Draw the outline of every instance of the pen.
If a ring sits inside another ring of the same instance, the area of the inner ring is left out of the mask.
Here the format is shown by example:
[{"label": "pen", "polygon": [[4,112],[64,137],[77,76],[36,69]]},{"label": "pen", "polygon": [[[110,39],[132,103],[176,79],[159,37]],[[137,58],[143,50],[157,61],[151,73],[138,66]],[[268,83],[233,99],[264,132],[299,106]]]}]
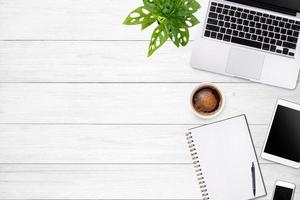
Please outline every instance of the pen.
[{"label": "pen", "polygon": [[252,184],[253,194],[255,197],[256,193],[256,187],[255,172],[255,166],[253,161],[252,164],[251,170],[252,178]]}]

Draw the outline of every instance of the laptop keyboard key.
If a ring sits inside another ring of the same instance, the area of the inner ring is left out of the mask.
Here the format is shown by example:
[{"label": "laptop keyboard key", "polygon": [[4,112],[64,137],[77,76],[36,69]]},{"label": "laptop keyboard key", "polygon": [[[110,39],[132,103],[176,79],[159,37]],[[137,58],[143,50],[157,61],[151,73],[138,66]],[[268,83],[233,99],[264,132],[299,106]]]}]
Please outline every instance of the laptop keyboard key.
[{"label": "laptop keyboard key", "polygon": [[216,25],[218,24],[218,20],[210,18],[207,20],[207,23],[211,24]]},{"label": "laptop keyboard key", "polygon": [[224,35],[223,39],[224,41],[228,41],[229,42],[231,38],[229,35]]},{"label": "laptop keyboard key", "polygon": [[284,47],[292,49],[296,49],[296,44],[288,42],[283,42],[283,47]]},{"label": "laptop keyboard key", "polygon": [[281,40],[284,41],[288,38],[287,37],[286,35],[281,35]]},{"label": "laptop keyboard key", "polygon": [[290,37],[290,35],[287,39],[288,42],[297,43],[297,38],[293,37]]},{"label": "laptop keyboard key", "polygon": [[274,33],[273,32],[269,32],[268,37],[273,38],[274,37]]},{"label": "laptop keyboard key", "polygon": [[231,42],[234,43],[248,46],[261,49],[262,45],[262,43],[249,40],[236,37],[232,37],[232,38]]},{"label": "laptop keyboard key", "polygon": [[283,54],[288,55],[289,51],[289,49],[287,48],[283,48]]},{"label": "laptop keyboard key", "polygon": [[238,31],[236,30],[234,30],[232,34],[232,35],[237,36],[238,36]]},{"label": "laptop keyboard key", "polygon": [[270,41],[270,39],[268,38],[264,38],[264,42],[267,43],[271,42]]},{"label": "laptop keyboard key", "polygon": [[223,34],[222,33],[218,33],[217,35],[217,39],[222,40],[223,38]]},{"label": "laptop keyboard key", "polygon": [[275,45],[276,44],[276,40],[275,39],[271,39],[270,42],[270,44]]},{"label": "laptop keyboard key", "polygon": [[224,26],[224,21],[219,21],[218,24],[218,26],[222,26],[220,27]]},{"label": "laptop keyboard key", "polygon": [[263,50],[267,50],[267,52],[270,48],[270,45],[265,43],[264,43],[262,48]]},{"label": "laptop keyboard key", "polygon": [[262,35],[264,36],[268,36],[268,31],[263,31]]},{"label": "laptop keyboard key", "polygon": [[286,34],[287,30],[283,28],[282,27],[281,32],[282,34]]},{"label": "laptop keyboard key", "polygon": [[291,28],[291,24],[287,23],[286,22],[285,27],[286,29],[290,29]]},{"label": "laptop keyboard key", "polygon": [[238,18],[241,17],[241,12],[237,12],[234,14],[236,15],[234,16]]},{"label": "laptop keyboard key", "polygon": [[204,36],[206,37],[210,37],[210,31],[207,31],[206,29]]},{"label": "laptop keyboard key", "polygon": [[280,22],[279,25],[280,27],[284,27],[285,23],[284,22]]},{"label": "laptop keyboard key", "polygon": [[211,38],[216,38],[217,37],[217,33],[216,32],[212,32],[211,34]]},{"label": "laptop keyboard key", "polygon": [[299,31],[300,30],[300,26],[298,25],[292,25],[291,29],[292,28],[294,30]]},{"label": "laptop keyboard key", "polygon": [[283,43],[281,40],[277,40],[276,45],[278,46],[282,46],[282,42]]},{"label": "laptop keyboard key", "polygon": [[270,50],[273,52],[277,51],[276,50],[276,46],[272,45],[271,44]]},{"label": "laptop keyboard key", "polygon": [[216,11],[216,7],[215,6],[211,6],[210,9],[210,11],[215,12]]},{"label": "laptop keyboard key", "polygon": [[272,24],[272,25],[277,26],[278,26],[279,22],[274,20]]},{"label": "laptop keyboard key", "polygon": [[220,8],[218,7],[216,11],[218,13],[222,13],[222,8]]},{"label": "laptop keyboard key", "polygon": [[289,52],[289,56],[290,56],[294,57],[294,53],[293,52]]},{"label": "laptop keyboard key", "polygon": [[288,30],[287,33],[287,35],[292,36],[293,35],[293,31],[292,30]]},{"label": "laptop keyboard key", "polygon": [[213,18],[217,19],[218,15],[215,13],[210,12],[209,15],[210,18]]},{"label": "laptop keyboard key", "polygon": [[217,32],[219,32],[220,28],[217,26],[212,25],[208,24],[207,23],[206,29],[209,30]]},{"label": "laptop keyboard key", "polygon": [[246,32],[245,38],[247,39],[251,39],[251,34],[247,33]]},{"label": "laptop keyboard key", "polygon": [[243,38],[244,36],[245,38],[245,33],[243,32],[239,32],[239,37]]},{"label": "laptop keyboard key", "polygon": [[257,35],[252,35],[251,39],[253,40],[257,40]]}]

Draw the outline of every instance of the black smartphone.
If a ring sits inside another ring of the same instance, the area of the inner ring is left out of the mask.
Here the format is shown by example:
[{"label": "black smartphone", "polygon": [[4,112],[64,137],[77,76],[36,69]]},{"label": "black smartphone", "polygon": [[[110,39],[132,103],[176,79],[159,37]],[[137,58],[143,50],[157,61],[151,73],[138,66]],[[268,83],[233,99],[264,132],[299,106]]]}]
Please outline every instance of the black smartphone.
[{"label": "black smartphone", "polygon": [[277,181],[276,180],[275,187],[273,195],[273,200],[292,200],[294,195],[295,188],[295,184],[290,183],[282,181]]}]

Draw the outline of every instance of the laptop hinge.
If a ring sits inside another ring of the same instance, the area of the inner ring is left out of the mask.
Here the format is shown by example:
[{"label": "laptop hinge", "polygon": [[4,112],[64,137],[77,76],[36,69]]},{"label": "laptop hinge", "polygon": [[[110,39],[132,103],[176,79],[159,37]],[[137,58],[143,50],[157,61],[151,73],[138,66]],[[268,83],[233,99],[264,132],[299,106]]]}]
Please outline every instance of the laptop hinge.
[{"label": "laptop hinge", "polygon": [[234,2],[251,6],[256,7],[273,11],[277,12],[294,16],[297,16],[297,11],[272,5],[270,4],[263,3],[253,0],[225,0],[228,1]]}]

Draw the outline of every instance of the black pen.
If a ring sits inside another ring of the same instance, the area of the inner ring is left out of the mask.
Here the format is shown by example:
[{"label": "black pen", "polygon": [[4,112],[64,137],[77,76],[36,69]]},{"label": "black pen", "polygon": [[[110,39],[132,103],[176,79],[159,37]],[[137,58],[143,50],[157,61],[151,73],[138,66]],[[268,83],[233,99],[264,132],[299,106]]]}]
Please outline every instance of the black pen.
[{"label": "black pen", "polygon": [[252,177],[252,183],[253,195],[256,196],[256,186],[255,171],[255,166],[253,161],[252,163],[251,171]]}]

